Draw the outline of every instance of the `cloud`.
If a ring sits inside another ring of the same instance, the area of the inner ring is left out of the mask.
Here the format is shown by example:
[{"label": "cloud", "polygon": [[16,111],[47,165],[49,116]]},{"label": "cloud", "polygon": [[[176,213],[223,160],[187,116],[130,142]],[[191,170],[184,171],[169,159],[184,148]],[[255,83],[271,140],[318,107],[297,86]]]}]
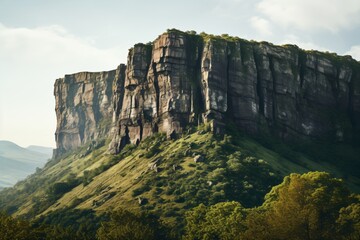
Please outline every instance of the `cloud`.
[{"label": "cloud", "polygon": [[115,68],[120,59],[119,49],[100,49],[92,45],[90,41],[75,37],[69,33],[63,27],[55,25],[30,29],[28,28],[10,28],[0,25],[0,42],[1,60],[5,59],[20,63],[29,63],[36,67],[41,64],[43,68],[45,67],[56,67],[55,71],[79,71],[87,69],[92,71]]},{"label": "cloud", "polygon": [[32,144],[37,145],[54,146],[54,135],[56,124],[54,107],[53,86],[55,79],[70,73],[82,71],[101,71],[115,69],[118,64],[126,60],[127,50],[122,51],[118,48],[102,49],[95,46],[92,40],[80,38],[71,34],[64,27],[55,25],[33,28],[14,28],[5,26],[0,23],[0,117],[0,139],[5,139],[13,141],[23,146]]},{"label": "cloud", "polygon": [[334,33],[344,29],[350,29],[359,25],[360,23],[360,2],[357,0],[281,0],[261,0],[261,2],[257,4],[257,9],[265,16],[275,23],[285,28],[294,28],[302,30],[326,30]]},{"label": "cloud", "polygon": [[263,18],[262,18],[255,16],[250,19],[250,21],[251,25],[257,30],[259,34],[264,35],[272,35],[271,27],[269,21]]},{"label": "cloud", "polygon": [[356,46],[352,46],[349,51],[346,52],[345,55],[351,55],[352,57],[358,61],[360,61],[360,45],[354,45]]}]

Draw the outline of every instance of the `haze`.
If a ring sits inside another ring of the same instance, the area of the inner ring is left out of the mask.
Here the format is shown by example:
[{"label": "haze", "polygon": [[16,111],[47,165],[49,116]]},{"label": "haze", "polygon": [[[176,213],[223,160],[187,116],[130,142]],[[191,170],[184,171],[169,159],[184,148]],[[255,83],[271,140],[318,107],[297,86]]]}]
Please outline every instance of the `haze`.
[{"label": "haze", "polygon": [[247,1],[243,0],[151,1],[117,1],[113,0],[103,1],[50,1],[40,0],[26,1],[0,0],[0,139],[12,141],[22,146],[35,145],[55,147],[54,135],[56,124],[54,107],[53,86],[55,79],[62,77],[66,74],[82,71],[101,71],[113,69],[121,63],[126,63],[127,50],[138,42],[148,42],[153,40],[168,28],[176,28],[184,31],[194,30],[199,33],[203,31],[214,34],[225,33],[247,39],[272,42],[276,44],[293,43],[302,48],[336,52],[341,55],[349,54],[360,61],[360,2],[356,0],[267,0]]}]

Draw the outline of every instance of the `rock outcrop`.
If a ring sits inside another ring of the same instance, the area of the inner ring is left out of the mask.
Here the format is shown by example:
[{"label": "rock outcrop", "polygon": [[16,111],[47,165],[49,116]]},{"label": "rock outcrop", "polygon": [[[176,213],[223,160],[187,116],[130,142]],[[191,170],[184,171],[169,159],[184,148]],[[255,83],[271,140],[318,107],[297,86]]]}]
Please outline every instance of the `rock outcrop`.
[{"label": "rock outcrop", "polygon": [[[251,134],[272,134],[285,140],[300,139],[326,139],[332,141],[359,141],[360,131],[360,63],[347,56],[341,57],[331,53],[323,53],[315,51],[305,51],[293,45],[276,46],[265,42],[258,43],[226,36],[197,35],[173,30],[161,35],[151,44],[136,44],[129,52],[127,66],[121,65],[114,71],[99,73],[80,73],[68,76],[55,82],[56,109],[58,121],[56,136],[58,152],[62,153],[91,140],[111,135],[110,152],[117,153],[128,143],[136,143],[156,132],[165,132],[170,137],[175,137],[189,125],[201,122],[210,122],[215,133],[222,133],[227,121],[232,121],[242,130]],[[111,115],[112,117],[112,130],[110,134]]]},{"label": "rock outcrop", "polygon": [[84,72],[68,75],[63,78],[56,79],[54,93],[56,100],[56,105],[57,127],[55,135],[57,148],[54,154],[54,158],[64,153],[91,141],[108,136],[111,127],[113,111],[113,83],[117,81],[121,78],[121,66],[116,70],[105,72],[98,72],[96,73]]}]

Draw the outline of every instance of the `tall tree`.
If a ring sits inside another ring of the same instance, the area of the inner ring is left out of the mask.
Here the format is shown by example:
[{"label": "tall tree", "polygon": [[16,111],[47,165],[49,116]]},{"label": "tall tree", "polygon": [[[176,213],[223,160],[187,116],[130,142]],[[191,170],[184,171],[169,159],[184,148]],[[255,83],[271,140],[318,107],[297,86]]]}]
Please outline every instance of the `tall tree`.
[{"label": "tall tree", "polygon": [[223,202],[207,207],[202,204],[190,211],[186,215],[186,221],[187,223],[185,228],[186,234],[184,239],[196,239],[201,240],[219,239],[230,240],[241,239],[241,233],[245,231],[244,221],[246,213],[244,208],[237,202]]},{"label": "tall tree", "polygon": [[38,232],[32,229],[30,224],[28,222],[18,219],[16,219],[3,213],[0,213],[0,240],[32,240],[41,239],[41,234]]},{"label": "tall tree", "polygon": [[97,232],[97,238],[100,240],[106,240],[129,239],[133,240],[140,239],[138,240],[149,239],[166,239],[167,229],[165,229],[157,217],[153,215],[149,215],[142,213],[136,213],[121,209],[111,214],[111,220],[108,222],[103,222]]},{"label": "tall tree", "polygon": [[[248,230],[246,235],[248,238],[269,239],[341,239],[343,230],[337,222],[340,216],[345,221],[346,209],[353,205],[351,212],[355,211],[359,205],[357,198],[350,194],[343,181],[339,179],[333,178],[330,174],[322,172],[312,172],[301,175],[299,174],[292,174],[284,179],[283,183],[275,187],[266,195],[264,204],[258,211],[262,212],[261,214],[257,213],[250,214],[247,219],[248,225]],[[257,227],[264,230],[260,232],[256,231]],[[344,213],[342,217],[340,212]],[[347,225],[344,223],[342,227]]]}]

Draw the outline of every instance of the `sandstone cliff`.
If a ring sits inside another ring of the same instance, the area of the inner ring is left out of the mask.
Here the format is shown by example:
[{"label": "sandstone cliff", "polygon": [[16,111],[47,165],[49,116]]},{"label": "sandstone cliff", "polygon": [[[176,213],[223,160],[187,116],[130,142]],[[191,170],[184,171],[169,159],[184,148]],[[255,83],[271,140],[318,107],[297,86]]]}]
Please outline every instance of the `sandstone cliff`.
[{"label": "sandstone cliff", "polygon": [[107,136],[111,127],[111,117],[113,113],[113,82],[121,77],[121,66],[116,70],[105,72],[100,72],[96,73],[84,72],[68,75],[63,78],[56,79],[54,93],[56,100],[56,104],[57,128],[55,133],[57,148],[53,155],[58,156],[85,143]]},{"label": "sandstone cliff", "polygon": [[127,66],[121,65],[114,71],[98,73],[80,73],[68,76],[55,82],[56,109],[58,121],[56,136],[58,152],[63,153],[86,142],[110,135],[112,139],[110,150],[114,153],[119,152],[124,145],[131,142],[135,144],[155,132],[165,132],[170,137],[174,137],[183,131],[190,124],[196,124],[200,122],[211,122],[214,132],[221,133],[227,121],[232,121],[242,130],[251,134],[271,134],[286,140],[299,139],[325,139],[331,141],[345,141],[352,142],[360,140],[360,63],[347,56],[341,57],[331,53],[323,53],[315,51],[305,51],[293,45],[277,46],[264,42],[259,43],[226,36],[199,35],[172,30],[159,36],[152,44],[136,44],[129,52]]}]

